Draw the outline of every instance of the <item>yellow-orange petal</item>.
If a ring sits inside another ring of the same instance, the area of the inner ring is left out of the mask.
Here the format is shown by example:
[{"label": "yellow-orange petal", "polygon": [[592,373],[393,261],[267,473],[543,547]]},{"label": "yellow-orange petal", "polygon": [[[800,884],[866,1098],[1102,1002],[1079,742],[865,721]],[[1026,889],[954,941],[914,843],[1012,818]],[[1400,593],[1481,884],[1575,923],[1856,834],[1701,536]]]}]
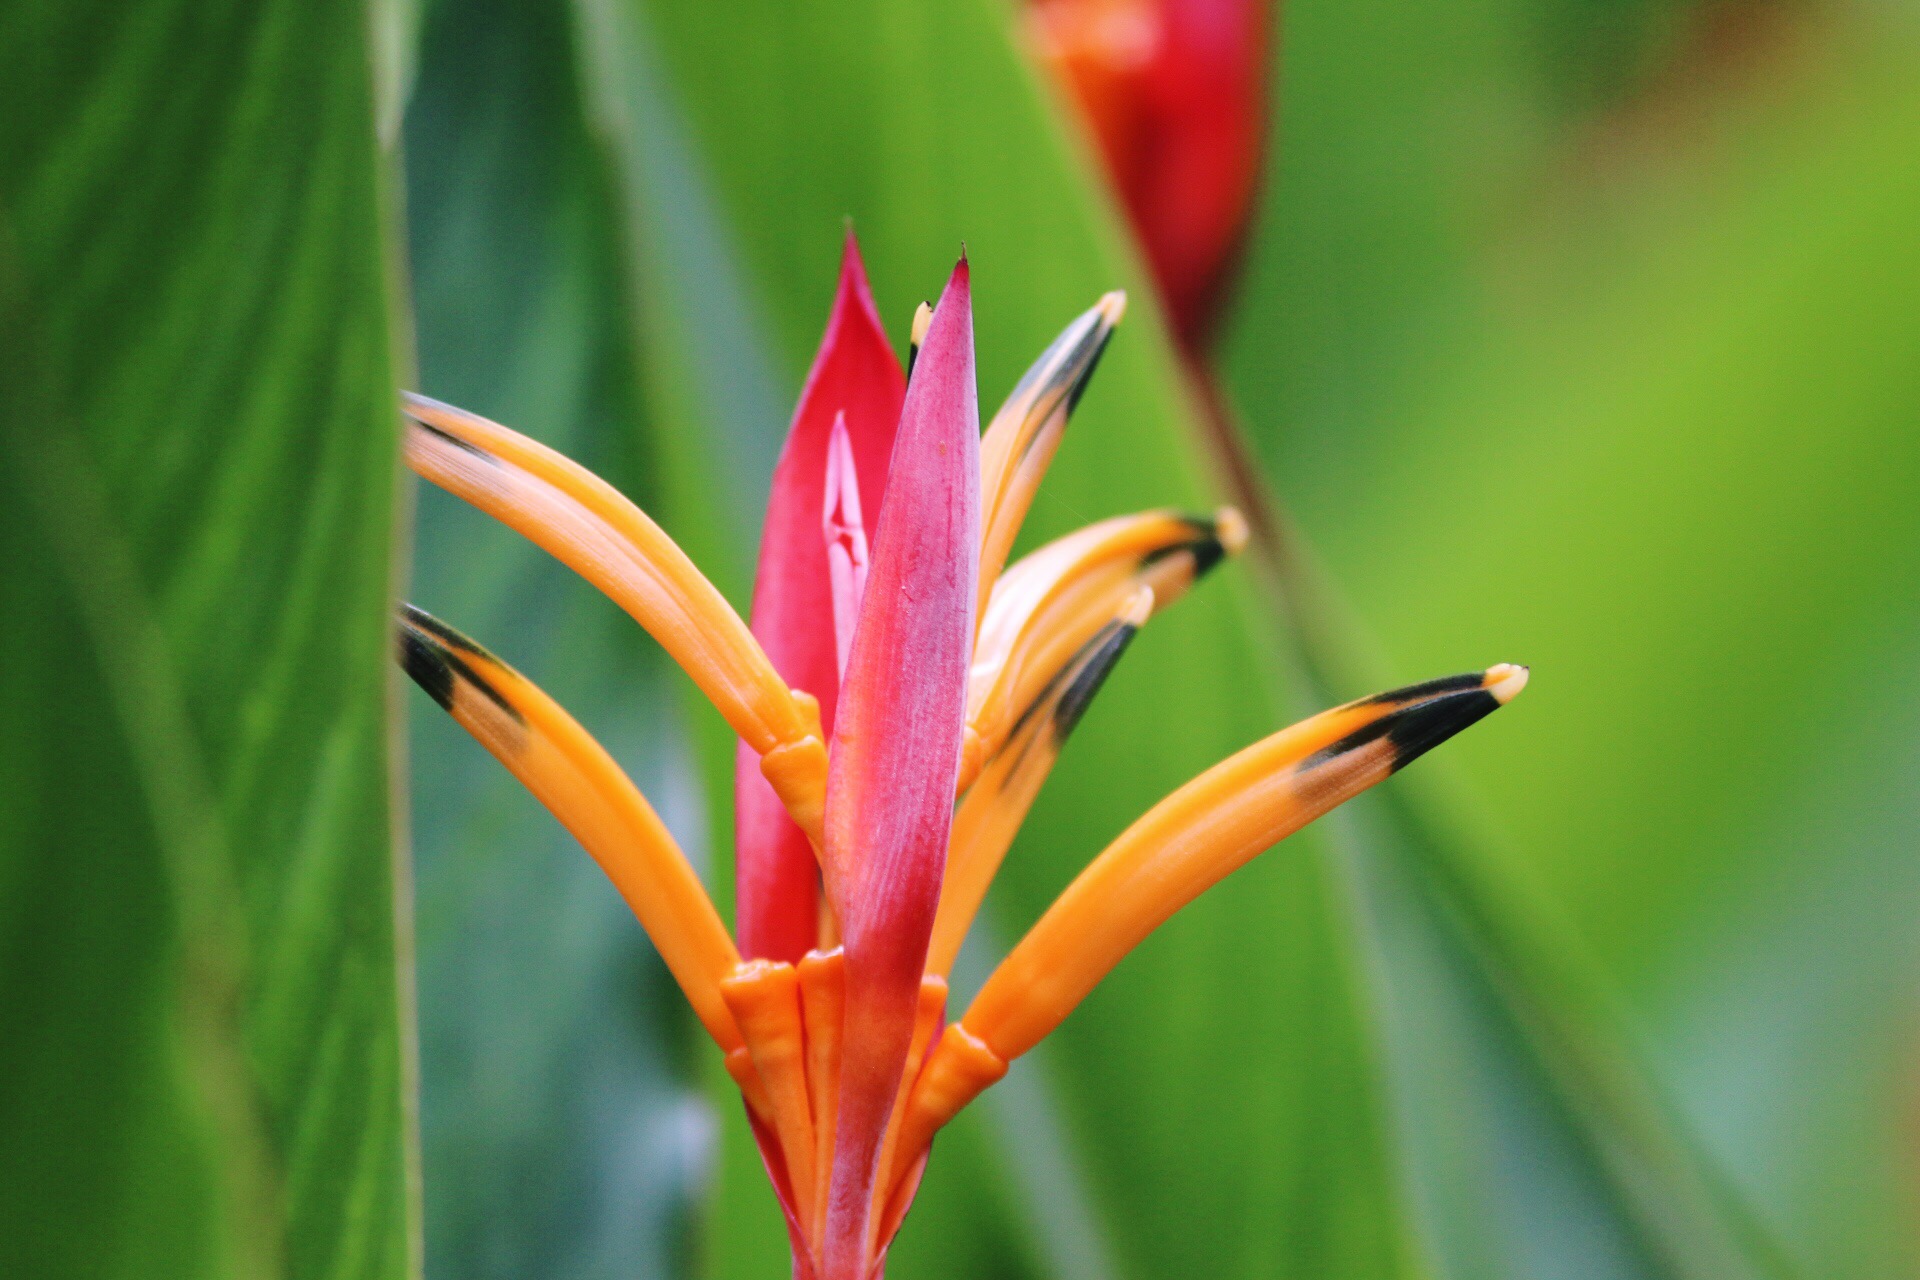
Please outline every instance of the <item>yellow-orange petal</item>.
[{"label": "yellow-orange petal", "polygon": [[1124,292],[1112,291],[1068,325],[1025,373],[981,438],[982,509],[979,614],[984,617],[988,598],[1060,441],[1068,421],[1127,305]]},{"label": "yellow-orange petal", "polygon": [[845,953],[837,949],[808,951],[798,965],[806,1040],[808,1082],[815,1127],[813,1214],[806,1227],[811,1239],[817,1240],[823,1236],[837,1118],[840,1081],[841,1037],[845,1008]]},{"label": "yellow-orange petal", "polygon": [[1412,685],[1319,714],[1248,748],[1193,780],[1157,805],[1120,836],[1067,888],[985,984],[960,1023],[998,1058],[1009,1062],[1046,1036],[1131,949],[1174,912],[1239,866],[1320,815],[1366,789],[1511,699],[1525,683],[1525,668],[1502,664],[1488,671]]},{"label": "yellow-orange petal", "polygon": [[948,975],[973,920],[1002,861],[1072,730],[1097,690],[1153,610],[1155,595],[1150,587],[1138,587],[1109,622],[1088,639],[1021,715],[1012,733],[968,787],[955,814],[941,892],[926,963],[927,973]]},{"label": "yellow-orange petal", "polygon": [[935,1035],[941,1028],[946,1008],[949,987],[944,978],[929,974],[922,979],[906,1067],[897,1089],[881,1152],[869,1220],[869,1252],[884,1246],[887,1236],[883,1235],[893,1187],[897,1184],[897,1161],[915,1159],[919,1153],[901,1146],[904,1116],[909,1106],[913,1088]]},{"label": "yellow-orange petal", "polygon": [[911,325],[906,370],[910,377],[931,325],[933,314],[933,308],[930,302],[923,300],[916,309]]},{"label": "yellow-orange petal", "polygon": [[816,706],[787,688],[741,618],[663,530],[607,482],[557,452],[499,424],[423,397],[407,396],[404,406],[413,423],[406,440],[407,463],[419,475],[515,529],[587,579],[638,621],[686,671],[744,741],[763,758],[763,769],[798,823],[818,845],[827,759]]},{"label": "yellow-orange petal", "polygon": [[588,732],[540,689],[466,637],[418,609],[406,605],[399,616],[400,657],[405,670],[572,832],[613,882],[654,943],[709,1034],[725,1051],[740,1047],[743,1039],[719,987],[740,963],[735,946],[690,864],[644,797]]},{"label": "yellow-orange petal", "polygon": [[[1178,600],[1199,576],[1245,544],[1245,521],[1229,507],[1210,519],[1161,510],[1112,518],[1073,532],[1030,553],[1008,569],[990,599],[969,670],[968,727],[979,743],[967,762],[978,767],[990,760],[1060,671],[1145,587],[1151,587],[1156,612]],[[962,774],[962,788],[972,781],[971,772]]]},{"label": "yellow-orange petal", "polygon": [[[905,1185],[920,1158],[926,1153],[935,1134],[983,1091],[1005,1076],[1009,1063],[960,1023],[947,1026],[927,1057],[914,1085],[899,1126],[897,1167],[900,1172],[893,1179],[890,1191],[900,1215],[905,1212],[899,1198],[912,1188]],[[888,1215],[897,1225],[898,1213]]]},{"label": "yellow-orange petal", "polygon": [[756,958],[740,965],[720,982],[720,990],[745,1042],[762,1089],[768,1122],[779,1142],[791,1184],[797,1219],[809,1223],[814,1217],[816,1138],[811,1097],[799,975],[792,964]]}]

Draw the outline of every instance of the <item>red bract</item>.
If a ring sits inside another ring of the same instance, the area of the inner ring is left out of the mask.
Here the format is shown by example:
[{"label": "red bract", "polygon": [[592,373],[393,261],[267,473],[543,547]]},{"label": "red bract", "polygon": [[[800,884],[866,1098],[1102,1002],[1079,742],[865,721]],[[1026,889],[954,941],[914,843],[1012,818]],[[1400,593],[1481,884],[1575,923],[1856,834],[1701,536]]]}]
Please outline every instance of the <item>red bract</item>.
[{"label": "red bract", "polygon": [[947,975],[983,896],[1067,736],[1139,627],[1245,541],[1245,524],[1230,509],[1205,518],[1158,511],[1106,519],[1005,566],[1008,550],[1125,301],[1111,293],[1070,324],[1027,373],[981,437],[976,409],[968,264],[960,262],[932,314],[908,382],[887,344],[850,238],[837,299],[773,481],[750,630],[661,529],[601,480],[522,435],[453,408],[409,397],[408,462],[418,473],[520,530],[604,590],[665,646],[737,732],[737,933],[730,935],[683,855],[638,790],[580,725],[523,677],[458,633],[410,606],[401,611],[401,658],[408,672],[556,815],[606,870],[662,953],[738,1085],[789,1230],[796,1278],[878,1280],[938,1129],[1061,1021],[1128,950],[1182,904],[1270,845],[1513,697],[1527,674],[1509,665],[1411,687],[1328,711],[1252,746],[1165,799],[1098,856],[1006,958],[959,1021],[947,1021]]},{"label": "red bract", "polygon": [[1191,351],[1205,349],[1219,317],[1257,192],[1264,138],[1268,6],[1260,0],[1029,0],[1029,24],[1037,54],[1076,99],[1099,144],[1106,170],[1135,229],[1180,340]]},{"label": "red bract", "polygon": [[978,569],[979,445],[968,272],[963,258],[940,300],[906,396],[867,582],[849,657],[840,716],[833,735],[823,863],[829,896],[843,933],[847,976],[843,1019],[841,1085],[824,1258],[828,1275],[862,1274],[882,1141],[906,1065],[945,860],[959,768]]},{"label": "red bract", "polygon": [[[831,436],[835,421],[844,422],[864,513],[880,511],[905,390],[905,378],[879,321],[862,265],[849,237],[839,286],[818,358],[804,385],[788,439],[775,470],[754,589],[752,630],[784,681],[816,697],[824,734],[833,733],[840,680],[826,540],[820,536]],[[747,954],[796,962],[817,941],[816,863],[812,848],[760,772],[758,755],[741,743],[736,784],[736,895],[740,941]]]}]

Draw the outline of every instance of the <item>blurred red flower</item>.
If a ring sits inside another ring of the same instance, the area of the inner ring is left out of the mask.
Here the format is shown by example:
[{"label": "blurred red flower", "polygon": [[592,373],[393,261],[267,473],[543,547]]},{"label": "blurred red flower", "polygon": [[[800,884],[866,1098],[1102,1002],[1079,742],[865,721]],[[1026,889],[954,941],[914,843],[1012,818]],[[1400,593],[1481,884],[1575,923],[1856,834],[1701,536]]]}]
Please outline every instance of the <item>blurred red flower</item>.
[{"label": "blurred red flower", "polygon": [[1037,54],[1075,98],[1096,138],[1111,180],[1141,243],[1177,335],[1190,354],[1203,351],[1212,339],[1228,294],[1257,191],[1264,143],[1269,8],[1259,0],[1030,0],[1029,28]]}]

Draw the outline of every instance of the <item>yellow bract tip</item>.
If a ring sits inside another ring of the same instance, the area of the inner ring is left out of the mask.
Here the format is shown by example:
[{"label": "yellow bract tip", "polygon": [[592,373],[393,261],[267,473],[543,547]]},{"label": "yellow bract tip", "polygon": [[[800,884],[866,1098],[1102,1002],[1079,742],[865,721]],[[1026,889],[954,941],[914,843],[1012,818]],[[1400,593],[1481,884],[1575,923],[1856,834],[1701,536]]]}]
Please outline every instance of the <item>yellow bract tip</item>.
[{"label": "yellow bract tip", "polygon": [[1227,506],[1219,509],[1215,516],[1216,537],[1228,556],[1238,555],[1247,545],[1250,535],[1249,526],[1243,514],[1235,507]]},{"label": "yellow bract tip", "polygon": [[1526,687],[1530,674],[1530,668],[1519,664],[1502,663],[1488,669],[1485,675],[1485,687],[1501,705],[1507,704]]},{"label": "yellow bract tip", "polygon": [[1123,318],[1127,307],[1127,296],[1124,290],[1113,290],[1103,295],[1096,305],[1109,327],[1117,326]]}]

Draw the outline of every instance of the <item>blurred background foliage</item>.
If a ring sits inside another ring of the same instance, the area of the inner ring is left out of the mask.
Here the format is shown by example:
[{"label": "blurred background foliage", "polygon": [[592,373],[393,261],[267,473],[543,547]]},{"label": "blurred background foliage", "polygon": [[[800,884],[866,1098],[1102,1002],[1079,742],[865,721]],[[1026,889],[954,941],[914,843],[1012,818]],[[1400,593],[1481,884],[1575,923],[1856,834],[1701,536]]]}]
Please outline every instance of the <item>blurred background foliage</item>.
[{"label": "blurred background foliage", "polygon": [[1475,735],[1450,756],[1477,795],[1483,849],[1592,960],[1687,1125],[1806,1274],[1913,1275],[1916,748],[1913,677],[1920,636],[1920,513],[1909,499],[1920,476],[1920,261],[1908,234],[1920,209],[1913,13],[1865,6],[1471,6],[1444,15],[1307,3],[1292,9],[1274,179],[1229,345],[1230,382],[1269,473],[1396,670],[1454,666],[1501,645],[1537,664],[1526,733]]},{"label": "blurred background foliage", "polygon": [[[1112,833],[1192,772],[1326,698],[1510,658],[1535,667],[1527,698],[1373,800],[1288,842],[1179,917],[945,1137],[891,1266],[893,1276],[1914,1276],[1920,872],[1920,504],[1920,19],[1898,5],[1678,0],[1296,0],[1278,20],[1270,167],[1220,356],[1221,381],[1313,574],[1316,635],[1338,642],[1316,682],[1254,567],[1229,568],[1143,634],[1073,740],[961,964],[964,988]],[[1217,501],[1192,396],[1072,113],[1021,56],[1013,11],[998,1],[701,5],[672,0],[436,0],[376,6],[366,25],[139,0],[92,42],[86,13],[2,27],[0,346],[5,554],[8,719],[0,746],[0,810],[0,955],[13,1030],[0,1043],[16,1140],[0,1156],[0,1233],[37,1274],[408,1275],[404,1069],[406,926],[416,924],[424,1267],[430,1280],[783,1275],[784,1238],[737,1106],[639,929],[560,828],[422,697],[407,694],[414,904],[388,891],[376,719],[391,678],[376,652],[393,449],[376,404],[395,381],[511,423],[600,469],[661,519],[742,607],[766,479],[827,308],[843,218],[854,218],[886,320],[898,333],[965,240],[975,265],[982,405],[990,409],[1060,324],[1117,283],[1135,304],[1070,432],[1028,540],[1136,506]],[[629,767],[726,900],[728,749],[714,718],[623,615],[503,529],[420,489],[404,591],[539,679]],[[286,697],[287,670],[331,660],[323,696]],[[162,421],[193,426],[198,461],[168,461]],[[388,330],[412,336],[415,374],[392,374]],[[289,999],[327,1013],[289,1032]]]}]

